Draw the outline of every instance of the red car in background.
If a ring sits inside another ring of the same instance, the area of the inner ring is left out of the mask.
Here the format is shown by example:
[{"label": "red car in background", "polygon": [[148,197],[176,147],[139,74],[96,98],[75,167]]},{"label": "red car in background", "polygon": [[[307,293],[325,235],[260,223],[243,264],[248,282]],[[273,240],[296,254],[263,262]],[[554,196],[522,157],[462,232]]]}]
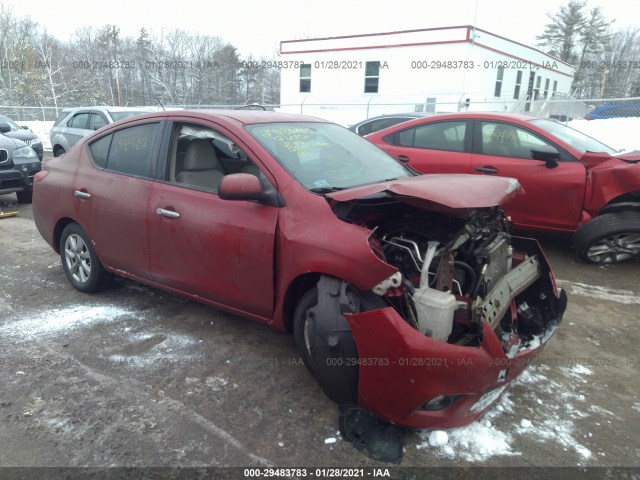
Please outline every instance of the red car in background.
[{"label": "red car in background", "polygon": [[619,152],[584,134],[553,120],[519,114],[493,113],[457,113],[430,116],[396,125],[364,137],[394,157],[422,173],[468,173],[485,176],[503,176],[517,178],[526,192],[505,207],[516,227],[531,230],[574,233],[574,243],[578,254],[583,260],[593,263],[610,263],[640,256],[640,152]]},{"label": "red car in background", "polygon": [[452,175],[420,176],[362,138],[340,126],[314,118],[268,112],[230,111],[173,111],[140,116],[110,125],[79,141],[65,156],[51,159],[36,178],[33,203],[34,221],[43,238],[59,253],[68,280],[76,289],[90,293],[101,287],[107,275],[117,275],[158,287],[292,333],[304,362],[330,398],[342,404],[356,405],[398,425],[420,428],[451,427],[467,424],[482,414],[547,343],[561,319],[567,303],[536,240],[511,237],[500,204],[516,196],[519,186],[515,179]]}]

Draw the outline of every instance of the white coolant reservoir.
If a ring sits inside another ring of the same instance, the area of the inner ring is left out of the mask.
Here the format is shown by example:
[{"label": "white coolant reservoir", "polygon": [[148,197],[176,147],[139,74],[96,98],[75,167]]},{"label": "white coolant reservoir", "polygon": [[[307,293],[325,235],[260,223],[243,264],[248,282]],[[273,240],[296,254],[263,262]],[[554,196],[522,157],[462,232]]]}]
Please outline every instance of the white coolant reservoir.
[{"label": "white coolant reservoir", "polygon": [[452,331],[453,320],[456,307],[456,299],[454,295],[450,293],[437,290],[429,287],[428,270],[437,248],[438,242],[428,242],[428,246],[423,265],[421,274],[420,287],[416,289],[413,295],[413,300],[417,311],[418,321],[418,330],[422,333],[436,340],[446,342]]}]

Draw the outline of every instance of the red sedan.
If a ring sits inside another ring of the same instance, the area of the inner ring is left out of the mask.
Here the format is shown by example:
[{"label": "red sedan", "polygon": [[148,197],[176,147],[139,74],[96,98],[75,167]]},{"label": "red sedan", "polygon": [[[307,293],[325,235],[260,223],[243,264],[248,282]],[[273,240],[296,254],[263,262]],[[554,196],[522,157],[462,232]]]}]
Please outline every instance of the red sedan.
[{"label": "red sedan", "polygon": [[419,176],[359,136],[339,126],[315,118],[256,111],[171,111],[140,116],[110,125],[85,138],[62,157],[51,159],[35,179],[33,212],[38,231],[60,255],[67,278],[74,287],[88,293],[102,287],[107,276],[116,275],[155,286],[269,325],[273,328],[292,332],[301,357],[329,397],[342,404],[354,404],[405,427],[450,427],[464,425],[481,415],[544,346],[560,322],[567,303],[537,242],[510,236],[500,204],[516,196],[519,186],[515,179],[449,175]]},{"label": "red sedan", "polygon": [[518,178],[527,195],[518,197],[505,208],[517,227],[533,230],[575,233],[574,241],[579,257],[588,262],[605,264],[640,256],[640,152],[618,152],[596,140],[553,120],[518,114],[461,113],[432,116],[410,121],[373,133],[366,138],[396,158],[423,173],[468,173],[486,176],[502,176]]}]

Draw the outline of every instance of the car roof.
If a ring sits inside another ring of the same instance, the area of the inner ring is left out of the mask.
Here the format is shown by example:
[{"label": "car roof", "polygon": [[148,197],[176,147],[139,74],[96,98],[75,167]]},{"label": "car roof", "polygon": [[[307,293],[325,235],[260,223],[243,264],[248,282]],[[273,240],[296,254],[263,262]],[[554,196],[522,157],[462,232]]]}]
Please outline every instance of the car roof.
[{"label": "car roof", "polygon": [[153,118],[163,119],[180,118],[194,118],[194,120],[210,117],[212,119],[225,119],[243,125],[251,124],[270,123],[313,122],[311,123],[333,123],[321,118],[296,114],[291,114],[271,111],[251,110],[235,110],[219,109],[215,110],[205,109],[200,110],[170,110],[151,113],[133,118],[128,120],[154,119]]}]

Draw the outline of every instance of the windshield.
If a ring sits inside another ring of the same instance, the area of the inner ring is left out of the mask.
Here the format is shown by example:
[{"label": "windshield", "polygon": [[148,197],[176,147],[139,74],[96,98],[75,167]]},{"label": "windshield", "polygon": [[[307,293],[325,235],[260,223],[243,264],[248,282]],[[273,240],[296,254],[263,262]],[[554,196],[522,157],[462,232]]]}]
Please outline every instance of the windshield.
[{"label": "windshield", "polygon": [[356,134],[336,124],[320,123],[297,123],[260,124],[248,126],[247,130],[263,145],[290,174],[309,190],[319,192],[337,190],[411,176],[412,173],[387,154]]},{"label": "windshield", "polygon": [[11,127],[11,131],[18,131],[23,129],[16,123],[11,119],[8,117],[0,117],[0,122],[6,123]]},{"label": "windshield", "polygon": [[616,154],[618,151],[579,131],[555,121],[547,119],[535,119],[530,122],[563,141],[571,146],[582,154],[587,152]]}]

